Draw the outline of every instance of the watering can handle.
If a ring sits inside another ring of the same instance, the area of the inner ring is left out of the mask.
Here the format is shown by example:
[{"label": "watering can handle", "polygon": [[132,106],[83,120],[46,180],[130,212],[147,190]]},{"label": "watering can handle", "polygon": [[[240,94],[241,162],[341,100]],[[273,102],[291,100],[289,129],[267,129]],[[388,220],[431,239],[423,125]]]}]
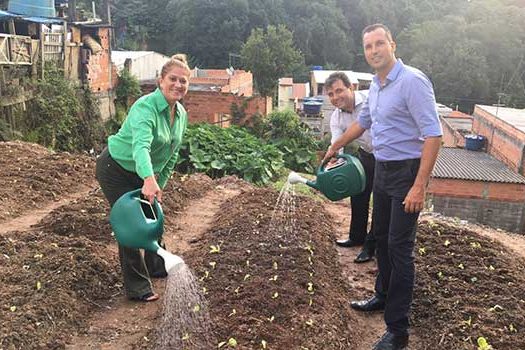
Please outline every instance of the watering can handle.
[{"label": "watering can handle", "polygon": [[158,207],[161,211],[162,209],[159,202],[158,202],[156,196],[154,199],[154,203],[152,204],[148,201],[142,198],[142,190],[143,189],[139,188],[131,192],[131,194],[132,198],[150,206],[152,212],[155,219],[156,220],[158,219],[154,209],[153,206]]},{"label": "watering can handle", "polygon": [[[325,171],[325,167],[326,165],[333,157],[329,158],[323,161],[319,168],[320,173]],[[336,154],[334,157],[336,157],[338,159],[348,159],[347,155],[345,154]]]},{"label": "watering can handle", "polygon": [[155,222],[157,219],[157,215],[156,217],[155,211],[152,204],[148,201],[139,197],[134,197],[132,198],[141,202],[141,203],[149,205],[151,209],[152,214],[153,214]]}]

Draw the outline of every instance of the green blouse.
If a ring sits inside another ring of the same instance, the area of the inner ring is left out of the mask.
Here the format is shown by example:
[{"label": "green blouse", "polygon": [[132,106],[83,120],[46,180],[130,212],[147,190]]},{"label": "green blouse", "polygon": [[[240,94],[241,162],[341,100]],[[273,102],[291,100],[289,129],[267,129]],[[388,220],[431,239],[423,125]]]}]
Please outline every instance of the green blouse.
[{"label": "green blouse", "polygon": [[137,173],[143,179],[154,174],[158,175],[157,181],[160,188],[164,188],[168,180],[171,176],[178,157],[183,135],[186,129],[188,120],[187,113],[182,105],[177,102],[175,120],[172,128],[170,125],[170,108],[162,92],[157,87],[155,91],[138,99],[131,108],[123,124],[117,134],[110,136],[108,140],[108,147],[111,157],[126,170]]}]

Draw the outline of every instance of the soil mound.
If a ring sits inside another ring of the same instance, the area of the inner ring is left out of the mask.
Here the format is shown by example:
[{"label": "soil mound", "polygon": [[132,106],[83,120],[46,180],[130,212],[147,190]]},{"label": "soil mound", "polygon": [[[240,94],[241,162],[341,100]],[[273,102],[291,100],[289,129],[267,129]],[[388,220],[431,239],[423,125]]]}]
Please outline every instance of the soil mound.
[{"label": "soil mound", "polygon": [[283,214],[273,212],[279,194],[270,189],[256,189],[239,195],[224,203],[211,231],[202,238],[195,250],[186,255],[186,259],[205,288],[210,312],[218,343],[234,338],[239,349],[262,349],[264,344],[273,349],[349,349],[353,347],[351,327],[352,318],[347,307],[348,286],[343,279],[332,240],[332,228],[329,217],[320,204],[306,198],[296,198],[296,235],[286,236],[281,228],[271,225],[271,218]]},{"label": "soil mound", "polygon": [[2,320],[0,328],[0,347],[6,349],[63,349],[68,337],[84,327],[91,311],[99,307],[99,303],[106,304],[112,295],[119,294],[121,287],[116,258],[106,247],[83,237],[66,237],[43,231],[16,232],[0,237],[0,248],[2,252],[0,268],[0,316]]},{"label": "soil mound", "polygon": [[3,204],[0,214],[0,222],[19,216],[23,213],[39,206],[43,203],[56,201],[65,195],[75,192],[81,188],[95,184],[94,171],[95,160],[87,155],[63,153],[51,153],[37,145],[19,142],[0,142],[0,198]]},{"label": "soil mound", "polygon": [[416,250],[417,277],[413,313],[413,324],[419,331],[419,336],[427,348],[460,349],[477,349],[477,337],[485,337],[494,349],[525,349],[525,339],[522,334],[525,324],[525,261],[509,254],[507,250],[498,242],[486,238],[467,229],[433,221],[421,222],[418,231],[418,240]]}]

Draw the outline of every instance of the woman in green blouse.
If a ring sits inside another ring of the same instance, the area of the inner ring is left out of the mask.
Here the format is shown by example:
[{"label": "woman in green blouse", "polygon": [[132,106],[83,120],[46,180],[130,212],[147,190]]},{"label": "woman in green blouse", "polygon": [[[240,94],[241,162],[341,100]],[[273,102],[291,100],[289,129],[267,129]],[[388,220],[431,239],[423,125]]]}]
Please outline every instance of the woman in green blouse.
[{"label": "woman in green blouse", "polygon": [[[184,108],[179,102],[187,93],[189,84],[190,72],[185,55],[176,54],[162,67],[157,90],[138,99],[132,106],[118,133],[108,138],[108,146],[97,159],[96,170],[96,177],[106,198],[112,206],[120,196],[129,191],[141,188],[143,196],[152,203],[155,197],[160,203],[162,199],[162,190],[171,176],[178,157],[178,153],[187,124],[187,114]],[[149,275],[161,275],[163,271],[152,271],[151,266],[147,267],[139,250],[125,247],[119,245],[119,255],[124,281],[125,292],[129,299],[143,301],[154,301],[160,297],[153,290]],[[146,261],[149,255],[154,253],[145,251]]]}]

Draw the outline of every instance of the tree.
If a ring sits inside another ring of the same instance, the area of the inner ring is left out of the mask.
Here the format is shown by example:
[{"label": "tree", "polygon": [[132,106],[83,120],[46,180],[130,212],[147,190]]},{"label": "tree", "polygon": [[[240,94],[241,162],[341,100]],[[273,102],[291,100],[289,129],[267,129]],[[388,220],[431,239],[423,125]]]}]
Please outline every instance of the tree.
[{"label": "tree", "polygon": [[269,25],[266,31],[259,28],[253,30],[250,36],[242,48],[241,53],[242,61],[245,69],[250,70],[254,77],[257,89],[262,96],[273,96],[279,78],[289,75],[299,66],[304,64],[304,58],[301,53],[294,47],[292,34],[283,24],[276,27]]}]

